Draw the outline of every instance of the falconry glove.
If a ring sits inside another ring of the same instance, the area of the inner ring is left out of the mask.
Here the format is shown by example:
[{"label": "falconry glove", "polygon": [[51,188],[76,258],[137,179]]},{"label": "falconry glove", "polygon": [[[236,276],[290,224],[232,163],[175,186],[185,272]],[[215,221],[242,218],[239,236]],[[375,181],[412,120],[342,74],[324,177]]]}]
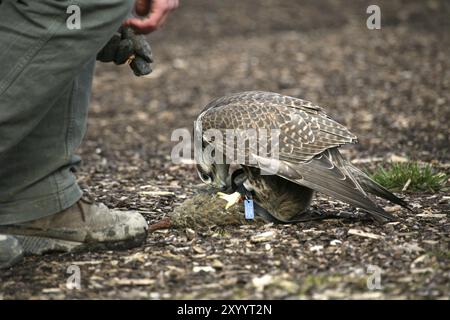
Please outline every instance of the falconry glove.
[{"label": "falconry glove", "polygon": [[149,74],[152,72],[150,65],[153,61],[150,46],[143,35],[136,35],[130,27],[121,27],[113,36],[97,55],[97,60],[104,62],[113,62],[118,65],[129,62],[131,68],[136,76],[141,76]]}]

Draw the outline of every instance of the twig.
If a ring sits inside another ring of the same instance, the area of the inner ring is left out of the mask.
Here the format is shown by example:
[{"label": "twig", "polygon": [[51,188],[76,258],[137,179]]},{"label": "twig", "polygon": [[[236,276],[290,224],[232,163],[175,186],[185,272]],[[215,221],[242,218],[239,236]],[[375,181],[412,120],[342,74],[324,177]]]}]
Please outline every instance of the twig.
[{"label": "twig", "polygon": [[149,226],[149,232],[153,232],[160,229],[168,229],[172,227],[172,223],[170,219],[171,218],[167,218],[160,220],[160,221]]}]

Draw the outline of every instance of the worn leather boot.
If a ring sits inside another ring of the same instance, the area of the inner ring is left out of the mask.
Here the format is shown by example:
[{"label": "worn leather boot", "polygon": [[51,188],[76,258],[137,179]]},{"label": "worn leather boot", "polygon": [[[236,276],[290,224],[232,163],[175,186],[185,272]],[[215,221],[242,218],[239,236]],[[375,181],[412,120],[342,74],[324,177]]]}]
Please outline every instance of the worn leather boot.
[{"label": "worn leather boot", "polygon": [[41,254],[51,252],[68,252],[84,250],[115,249],[126,249],[140,245],[145,241],[147,232],[147,223],[142,215],[134,211],[123,211],[108,209],[104,204],[96,204],[83,198],[71,207],[59,213],[33,221],[19,224],[0,226],[0,234],[14,235],[18,239],[26,254]]},{"label": "worn leather boot", "polygon": [[20,261],[23,256],[23,251],[22,247],[19,242],[15,237],[6,235],[0,234],[0,269],[5,269],[10,267]]}]

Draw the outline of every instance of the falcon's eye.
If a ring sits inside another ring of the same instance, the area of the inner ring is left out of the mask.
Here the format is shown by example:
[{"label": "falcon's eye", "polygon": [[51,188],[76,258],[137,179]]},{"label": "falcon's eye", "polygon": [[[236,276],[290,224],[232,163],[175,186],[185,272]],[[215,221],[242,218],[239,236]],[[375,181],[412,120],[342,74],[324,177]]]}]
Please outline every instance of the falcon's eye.
[{"label": "falcon's eye", "polygon": [[202,172],[201,177],[205,182],[211,182],[211,177],[208,175],[204,173],[203,174]]},{"label": "falcon's eye", "polygon": [[199,175],[201,179],[204,183],[210,183],[212,182],[212,178],[207,174],[202,172],[199,172]]}]

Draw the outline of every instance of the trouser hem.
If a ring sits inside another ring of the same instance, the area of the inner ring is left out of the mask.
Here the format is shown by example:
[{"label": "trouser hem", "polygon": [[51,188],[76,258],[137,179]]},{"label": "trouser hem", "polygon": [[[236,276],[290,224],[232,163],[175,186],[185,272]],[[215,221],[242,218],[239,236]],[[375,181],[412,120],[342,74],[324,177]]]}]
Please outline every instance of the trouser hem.
[{"label": "trouser hem", "polygon": [[65,189],[44,197],[33,199],[22,200],[6,203],[0,203],[0,225],[14,224],[27,222],[35,220],[58,213],[68,208],[77,202],[82,197],[82,192],[78,185],[75,183]]}]

